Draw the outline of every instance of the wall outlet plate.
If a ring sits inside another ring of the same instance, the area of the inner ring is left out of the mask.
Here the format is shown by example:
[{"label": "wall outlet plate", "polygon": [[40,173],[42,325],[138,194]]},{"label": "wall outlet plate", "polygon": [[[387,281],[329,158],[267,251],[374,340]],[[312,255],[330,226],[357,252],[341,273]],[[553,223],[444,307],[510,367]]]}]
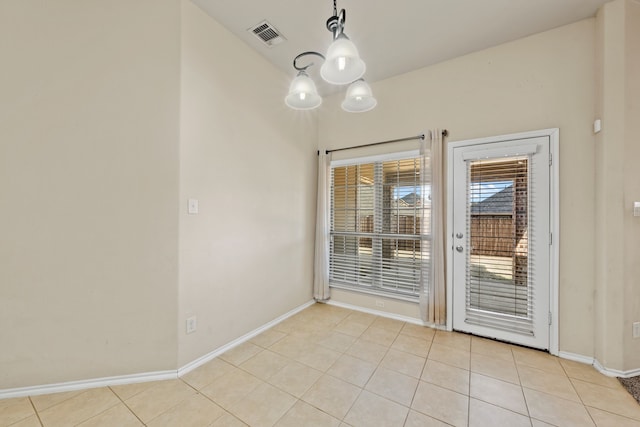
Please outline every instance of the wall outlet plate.
[{"label": "wall outlet plate", "polygon": [[640,322],[634,322],[633,325],[633,338],[640,338]]},{"label": "wall outlet plate", "polygon": [[198,214],[199,210],[199,204],[197,199],[188,199],[188,214]]},{"label": "wall outlet plate", "polygon": [[196,316],[191,316],[193,317],[189,317],[186,321],[186,333],[189,334],[195,332],[197,327],[197,320]]}]

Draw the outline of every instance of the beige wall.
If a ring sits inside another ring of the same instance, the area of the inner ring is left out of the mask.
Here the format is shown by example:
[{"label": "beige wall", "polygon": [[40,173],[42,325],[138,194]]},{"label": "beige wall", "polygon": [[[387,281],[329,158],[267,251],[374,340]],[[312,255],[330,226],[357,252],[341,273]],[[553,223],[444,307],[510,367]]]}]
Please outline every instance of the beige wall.
[{"label": "beige wall", "polygon": [[607,3],[597,14],[597,50],[597,116],[603,120],[603,131],[596,136],[596,204],[597,220],[595,229],[597,238],[596,277],[596,336],[595,357],[605,366],[621,370],[624,365],[624,332],[623,328],[624,304],[623,286],[624,280],[624,232],[624,217],[622,205],[624,190],[624,152],[624,93],[625,89],[624,66],[624,0]]},{"label": "beige wall", "polygon": [[59,1],[52,2],[8,0],[0,2],[0,56],[2,60],[0,83],[0,389],[170,369],[176,367],[176,344],[178,220],[176,202],[178,196],[179,0],[115,0]]},{"label": "beige wall", "polygon": [[640,250],[640,219],[633,216],[633,201],[640,201],[640,173],[636,162],[640,157],[640,146],[638,139],[640,128],[638,105],[640,101],[640,87],[637,77],[640,73],[640,4],[630,0],[620,0],[606,4],[597,15],[598,90],[597,109],[603,123],[603,130],[597,137],[596,176],[597,184],[597,215],[596,232],[598,237],[597,278],[597,324],[596,357],[604,366],[621,371],[640,369],[640,340],[632,337],[632,323],[640,320],[640,266],[637,261]]},{"label": "beige wall", "polygon": [[632,216],[634,201],[640,201],[640,144],[640,8],[640,1],[626,0],[625,26],[625,83],[626,87],[625,110],[625,166],[623,207],[625,222],[625,316],[623,328],[625,336],[625,370],[640,369],[640,338],[632,338],[632,322],[640,322],[640,254],[640,218]]},{"label": "beige wall", "polygon": [[[190,2],[182,1],[181,141],[180,148],[180,247],[179,364],[183,365],[274,319],[311,299],[315,210],[315,186],[317,162],[315,116],[287,109],[283,101],[291,77],[283,74]],[[185,334],[185,319],[197,315],[198,329],[194,334]],[[190,197],[199,199],[200,214],[187,215],[187,201]]]},{"label": "beige wall", "polygon": [[[0,35],[3,41],[3,73],[0,79],[0,99],[13,101],[0,104],[0,236],[0,389],[176,369],[311,300],[317,132],[315,115],[292,112],[282,103],[289,79],[187,0],[87,2],[57,1],[55,5],[18,0],[0,3]],[[199,325],[195,334],[185,335],[185,318],[195,314]],[[200,199],[200,215],[186,215],[187,198]]]},{"label": "beige wall", "polygon": [[[594,350],[593,318],[594,266],[595,247],[593,233],[595,221],[594,204],[594,139],[591,129],[594,113],[594,43],[595,27],[593,18],[462,57],[373,84],[374,93],[378,100],[378,107],[370,112],[357,115],[345,113],[340,108],[341,94],[326,99],[319,116],[319,143],[321,148],[335,148],[414,135],[433,127],[448,128],[452,141],[556,127],[560,128],[560,243],[560,350],[585,355],[592,355]],[[391,145],[387,150],[402,150],[416,147],[415,143]],[[371,301],[362,304],[374,307]]]}]

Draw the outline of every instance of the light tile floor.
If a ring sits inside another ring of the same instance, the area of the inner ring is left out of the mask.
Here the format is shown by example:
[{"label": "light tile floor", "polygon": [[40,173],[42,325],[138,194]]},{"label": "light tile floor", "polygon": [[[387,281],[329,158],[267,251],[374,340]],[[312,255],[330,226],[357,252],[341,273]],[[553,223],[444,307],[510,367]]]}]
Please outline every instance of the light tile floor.
[{"label": "light tile floor", "polygon": [[316,304],[177,380],[155,382],[4,400],[0,400],[0,426],[43,426],[122,427],[147,425],[153,427],[245,426],[386,426],[515,426],[640,426],[640,407],[615,380],[602,375],[589,366],[556,358],[545,353],[467,335],[440,331],[327,305]]}]

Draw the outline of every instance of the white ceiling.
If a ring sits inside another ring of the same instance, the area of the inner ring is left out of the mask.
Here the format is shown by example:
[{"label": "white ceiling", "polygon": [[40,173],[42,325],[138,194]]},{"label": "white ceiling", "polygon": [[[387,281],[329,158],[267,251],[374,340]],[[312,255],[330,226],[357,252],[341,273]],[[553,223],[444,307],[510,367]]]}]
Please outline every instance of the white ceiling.
[{"label": "white ceiling", "polygon": [[[346,9],[345,32],[358,48],[360,55],[367,65],[366,81],[373,82],[404,73],[456,57],[594,16],[599,7],[610,0],[396,0],[392,1],[372,0],[338,0],[338,9]],[[304,51],[315,50],[325,54],[333,35],[325,28],[325,22],[333,13],[333,0],[191,0],[216,20],[275,65],[293,78],[296,73],[292,66],[293,57]],[[269,48],[247,30],[265,19],[282,33],[288,41]],[[320,58],[308,57],[318,65],[310,68],[310,74],[323,94],[335,92],[336,88],[317,79]]]}]

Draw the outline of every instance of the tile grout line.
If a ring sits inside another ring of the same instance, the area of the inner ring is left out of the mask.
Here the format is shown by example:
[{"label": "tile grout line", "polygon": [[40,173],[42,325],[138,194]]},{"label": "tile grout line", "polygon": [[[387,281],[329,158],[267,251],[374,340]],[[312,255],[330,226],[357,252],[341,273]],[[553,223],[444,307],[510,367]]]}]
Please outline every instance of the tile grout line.
[{"label": "tile grout line", "polygon": [[467,422],[467,426],[471,425],[470,424],[471,414],[471,398],[472,400],[471,393],[471,372],[472,374],[471,367],[471,344],[470,347],[469,365],[468,378],[468,382],[469,386],[468,393],[468,405]]},{"label": "tile grout line", "polygon": [[[379,366],[380,362],[378,362],[375,369],[365,384],[361,387],[357,386],[360,390],[350,406],[347,410],[342,418],[340,419],[341,423],[346,423],[345,419],[353,407],[364,391],[366,386],[369,382],[377,370]],[[361,334],[357,336],[355,341],[351,344],[347,348],[342,354],[347,354],[347,351],[353,347],[358,340],[362,339],[365,341],[361,336],[374,324],[375,320],[370,323],[367,327]],[[354,384],[344,381],[347,383],[352,385]],[[385,356],[388,351],[388,348],[386,353],[385,351]],[[344,319],[346,319],[350,316],[348,316]],[[384,357],[380,360],[384,359]],[[343,380],[337,379],[341,381]]]},{"label": "tile grout line", "polygon": [[594,423],[594,425],[596,425],[595,421],[591,415],[592,414],[588,411],[587,406],[582,397],[576,388],[574,383],[573,382],[566,369],[562,364],[563,363],[559,363],[572,388],[580,400],[580,402],[585,408],[585,409]]},{"label": "tile grout line", "polygon": [[[143,426],[146,426],[146,422],[145,424],[139,417],[127,404],[119,395],[119,394],[114,391],[110,385],[109,387],[108,387],[111,391],[132,414],[138,419]],[[136,395],[140,393],[138,393],[130,397],[132,397]]]},{"label": "tile grout line", "polygon": [[[640,422],[640,418],[634,418],[607,410],[591,406],[585,405],[584,405],[587,410],[589,413],[588,408],[594,409],[612,415],[632,421],[636,423]],[[594,422],[595,424],[595,419]]]},{"label": "tile grout line", "polygon": [[[380,367],[380,365],[388,353],[391,346],[396,341],[399,334],[398,333],[391,344],[387,348],[384,354],[380,360],[376,365],[376,367],[371,375],[368,379],[366,383],[361,387],[361,390],[356,398],[350,407],[345,414],[341,421],[345,422],[344,421],[346,417],[349,413],[359,398],[366,389],[366,387],[369,383]],[[364,333],[371,328],[375,320],[365,329],[365,330],[352,345],[353,346],[359,339],[363,339],[365,341],[369,341],[361,337]],[[369,392],[374,394],[376,393],[366,390]]]},{"label": "tile grout line", "polygon": [[[72,396],[62,400],[40,411],[36,409],[36,411],[40,412],[44,412],[49,410],[56,406],[57,406],[72,399],[77,397],[89,391],[94,389],[95,388],[92,388],[88,389],[78,390],[78,393]],[[42,395],[45,396],[53,394],[58,394],[56,393],[51,393],[50,394],[46,394]],[[30,400],[34,397],[38,397],[36,396],[27,396],[31,399]],[[34,407],[35,409],[35,403],[34,405],[33,403]],[[61,392],[64,393],[66,392]]]},{"label": "tile grout line", "polygon": [[[198,395],[202,396],[203,397],[218,407],[222,409],[224,413],[223,415],[213,420],[213,422],[217,421],[218,420],[224,416],[224,414],[229,414],[230,415],[239,420],[241,419],[239,418],[233,414],[228,410],[220,405],[207,395],[197,390],[196,390]],[[209,384],[208,384],[203,387],[204,388],[213,383],[213,382]],[[196,389],[189,384],[188,384],[191,387]]]},{"label": "tile grout line", "polygon": [[28,396],[29,401],[33,409],[37,419],[40,424],[40,426],[44,426],[44,424],[41,419],[40,416],[40,415],[34,404],[31,396]]},{"label": "tile grout line", "polygon": [[[298,363],[310,368],[318,371],[322,373],[321,374],[309,387],[302,395],[301,397],[293,396],[297,399],[296,402],[292,407],[299,402],[301,402],[312,407],[313,408],[330,417],[337,420],[342,423],[344,418],[343,416],[341,420],[331,414],[328,413],[321,408],[319,408],[315,405],[309,402],[305,401],[302,397],[325,375],[327,375],[333,378],[337,379],[339,379],[328,373],[328,370],[339,360],[342,355],[345,355],[347,350],[351,347],[352,343],[344,351],[340,351],[332,348],[329,348],[329,349],[341,354],[331,366],[324,371],[319,370],[314,367],[310,367],[310,366],[297,360],[290,358],[285,355],[281,355],[287,358],[292,362],[294,363]],[[335,327],[341,322],[346,319],[350,315],[347,315],[338,322],[333,324],[332,328],[331,329],[332,332],[338,333],[340,332],[335,331]],[[291,410],[291,408],[278,420],[279,421]],[[354,343],[360,338],[358,337],[353,337],[355,338]],[[291,336],[291,334],[287,332],[286,337]],[[329,347],[322,346],[321,344],[317,344],[324,348],[328,348]],[[349,408],[349,409],[345,415],[346,418],[346,416],[351,408]],[[344,335],[350,336],[351,338],[351,335],[345,334]],[[284,336],[283,339],[285,338]]]},{"label": "tile grout line", "polygon": [[[117,406],[119,404],[117,403],[112,406],[98,413],[93,415],[88,418],[81,421],[74,425],[77,426],[78,426],[100,415],[101,415]],[[111,390],[110,390],[110,391],[114,392]]]},{"label": "tile grout line", "polygon": [[[407,415],[405,418],[405,425],[410,413],[413,409],[413,403],[414,403],[418,388],[419,388],[422,381],[422,377],[426,368],[426,365],[429,359],[429,355],[432,349],[434,339],[437,332],[435,332],[428,341],[423,340],[428,343],[428,349],[425,356],[425,361],[422,367],[416,388],[414,392],[410,403],[408,409]],[[401,334],[401,330],[398,335],[399,337]],[[416,412],[421,413],[420,411],[416,410]],[[413,337],[416,338],[423,339],[418,337]],[[425,381],[423,381],[426,383],[431,384]],[[445,420],[439,420],[443,422]]]},{"label": "tile grout line", "polygon": [[[279,339],[268,347],[265,347],[258,345],[262,350],[237,366],[229,362],[233,367],[246,373],[256,378],[265,384],[272,386],[295,399],[295,401],[292,406],[288,408],[286,412],[274,423],[277,424],[282,418],[286,416],[297,403],[301,402],[308,405],[333,418],[337,419],[320,408],[318,408],[311,404],[281,388],[269,382],[269,379],[264,380],[258,377],[241,366],[242,364],[261,353],[265,351],[269,351],[285,358],[289,363],[297,363],[314,370],[321,372],[324,376],[326,373],[308,365],[298,361],[286,355],[273,350],[270,347],[274,345],[278,342],[293,335],[288,332],[278,331],[285,335]],[[197,392],[222,409],[227,413],[240,420],[243,420],[232,412],[221,406],[207,395]],[[287,367],[285,366],[269,378],[271,378]],[[308,388],[310,389],[321,377],[320,377]]]},{"label": "tile grout line", "polygon": [[[433,343],[433,339],[435,338],[435,332],[428,341],[429,347],[426,353],[425,360],[421,370],[417,385],[409,405],[409,410],[405,419],[405,425],[411,411],[413,410],[413,402],[414,404],[416,394],[422,380],[422,377],[426,368],[426,365],[429,359],[428,357],[431,351]],[[399,334],[400,335],[402,329]],[[405,325],[406,327],[406,322]]]},{"label": "tile grout line", "polygon": [[580,400],[580,401],[592,422],[593,422],[593,424],[597,426],[596,420],[593,417],[582,397],[576,388],[575,385],[571,379],[572,379],[569,375],[566,369],[562,364],[563,363],[559,363],[560,365],[572,388]]},{"label": "tile grout line", "polygon": [[[296,400],[296,401],[292,407],[288,409],[286,413],[276,422],[276,424],[289,413],[294,406],[300,402],[310,406],[332,418],[337,420],[337,418],[312,404],[303,400],[302,397],[306,393],[321,379],[323,375],[331,375],[327,373],[330,368],[341,358],[339,356],[334,363],[325,371],[321,371],[315,368],[293,359],[289,359],[288,356],[282,355],[294,363],[298,363],[310,368],[318,371],[322,373],[302,394],[301,397],[293,396]],[[346,353],[330,348],[330,349],[343,355]],[[319,344],[317,344],[325,348],[329,348]],[[333,327],[330,331],[334,331]],[[279,372],[282,371],[283,367]],[[280,390],[282,389],[276,387]],[[338,420],[341,422],[343,420]],[[283,390],[281,391],[287,392]],[[289,334],[286,335],[289,336]]]},{"label": "tile grout line", "polygon": [[[345,419],[356,403],[364,391],[365,391],[398,405],[398,403],[376,393],[366,389],[366,385],[370,382],[372,378],[381,366],[382,362],[391,349],[392,346],[399,336],[401,331],[404,327],[404,321],[402,327],[395,334],[395,336],[391,344],[387,345],[380,344],[377,342],[368,340],[362,337],[366,332],[368,330],[372,328],[382,329],[386,331],[395,332],[385,328],[374,326],[375,318],[366,328],[363,332],[356,336],[354,342],[347,347],[345,351],[342,352],[342,355],[348,355],[347,351],[359,340],[361,340],[384,347],[386,347],[386,351],[378,363],[377,363],[373,372],[362,387],[359,386],[346,381],[345,383],[355,386],[360,390],[353,402],[340,421],[346,423]],[[341,381],[344,381],[328,373],[329,368],[323,373]],[[368,362],[367,361],[356,356],[352,357]],[[340,333],[333,328],[332,329],[333,332]],[[339,358],[332,365],[333,367]],[[409,410],[405,419],[405,422],[408,415]],[[344,320],[350,316],[346,316]],[[376,320],[379,316],[375,316]],[[415,389],[414,391],[414,397],[415,395]],[[401,406],[405,405],[399,404]]]},{"label": "tile grout line", "polygon": [[[420,374],[416,381],[418,381],[411,397],[411,401],[407,407],[407,415],[405,415],[404,421],[403,425],[406,424],[413,407],[413,403],[415,400],[418,389],[422,380],[422,376],[426,367],[429,356],[435,335],[434,333],[429,340],[424,339],[420,337],[416,337],[408,335],[406,336],[413,338],[424,340],[428,347],[427,351],[424,357],[424,362],[420,371]],[[393,345],[402,334],[402,331],[408,323],[405,322],[403,326],[398,332],[393,342],[389,347],[385,356],[392,350]],[[422,356],[417,355],[413,353],[409,353],[401,350],[396,350],[396,351],[408,354],[422,358]],[[380,365],[384,359],[384,356],[381,362]],[[401,375],[403,373],[397,372]],[[405,405],[399,404],[403,407]],[[409,375],[406,376],[413,378]]]},{"label": "tile grout line", "polygon": [[[581,381],[588,384],[595,386],[600,387],[607,389],[612,389],[600,384],[584,379],[576,378],[570,376],[566,369],[564,365],[560,362],[561,367],[572,388],[580,400],[580,404],[584,407],[589,417],[595,425],[597,425],[596,421],[589,410],[589,408],[598,410],[603,412],[634,421],[638,421],[638,420],[619,413],[609,411],[609,410],[599,408],[592,406],[587,405],[578,391],[573,381],[574,380]],[[543,391],[539,391],[539,392],[559,398],[570,401],[569,399],[565,399],[561,397],[552,395]]]},{"label": "tile grout line", "polygon": [[530,422],[531,422],[532,417],[531,412],[529,408],[529,404],[527,400],[526,396],[524,392],[525,387],[522,383],[522,381],[518,364],[516,360],[515,355],[512,348],[509,349],[509,350],[511,354],[512,360],[515,366],[517,375],[518,375],[518,381],[522,396],[523,399],[525,403],[525,406],[527,410],[527,414],[529,418]]},{"label": "tile grout line", "polygon": [[[106,388],[111,392],[118,397],[116,393],[108,386],[104,387],[98,387],[90,389],[85,390],[67,399],[65,399],[41,411],[44,412],[80,396],[92,390],[98,390],[96,389]],[[93,418],[106,412],[116,406],[117,406],[117,403],[96,414],[94,414],[85,419],[82,420],[76,424],[76,426],[85,422]],[[42,420],[38,411],[35,411],[41,424],[44,425],[44,422]],[[29,399],[32,403],[35,410],[35,406],[32,401],[30,396]]]},{"label": "tile grout line", "polygon": [[[522,398],[525,404],[525,407],[527,411],[527,415],[525,415],[509,408],[504,407],[492,402],[487,401],[480,398],[471,397],[471,391],[469,397],[470,404],[472,398],[477,400],[497,407],[501,409],[517,415],[524,416],[529,419],[530,424],[533,418],[532,418],[524,391],[524,387],[521,380],[517,362],[512,348],[509,348],[511,359],[516,369],[516,373],[518,377],[518,382],[517,386],[520,388]],[[478,372],[473,372],[470,368],[470,376],[472,372],[477,375],[511,384],[516,385],[510,381],[495,377],[492,375],[487,374]],[[469,409],[469,423],[470,421],[470,407]],[[483,355],[480,353],[474,353],[477,354]]]}]

